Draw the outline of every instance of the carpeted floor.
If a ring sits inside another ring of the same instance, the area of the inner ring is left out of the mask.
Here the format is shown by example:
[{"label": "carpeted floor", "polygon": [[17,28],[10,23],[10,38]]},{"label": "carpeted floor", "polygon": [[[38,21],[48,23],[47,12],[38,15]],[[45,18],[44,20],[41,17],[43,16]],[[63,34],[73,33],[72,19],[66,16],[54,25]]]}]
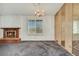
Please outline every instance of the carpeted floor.
[{"label": "carpeted floor", "polygon": [[69,53],[61,47],[55,42],[40,42],[42,41],[38,42],[33,42],[27,41],[29,42],[23,42],[16,44],[1,44],[0,47],[0,56],[71,56],[71,54]]},{"label": "carpeted floor", "polygon": [[76,40],[72,41],[73,45],[72,49],[72,53],[77,56],[79,56],[79,40]]}]

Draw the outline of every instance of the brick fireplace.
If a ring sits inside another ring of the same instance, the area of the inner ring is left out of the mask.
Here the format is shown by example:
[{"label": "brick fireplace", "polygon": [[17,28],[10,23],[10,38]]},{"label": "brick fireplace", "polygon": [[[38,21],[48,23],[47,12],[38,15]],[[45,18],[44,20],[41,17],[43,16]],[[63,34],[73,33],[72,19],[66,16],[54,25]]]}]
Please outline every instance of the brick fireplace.
[{"label": "brick fireplace", "polygon": [[19,28],[3,28],[3,38],[19,38]]},{"label": "brick fireplace", "polygon": [[5,42],[9,42],[10,43],[15,42],[19,42],[21,40],[19,36],[19,29],[21,28],[0,28],[3,29],[3,38],[0,39],[0,43]]}]

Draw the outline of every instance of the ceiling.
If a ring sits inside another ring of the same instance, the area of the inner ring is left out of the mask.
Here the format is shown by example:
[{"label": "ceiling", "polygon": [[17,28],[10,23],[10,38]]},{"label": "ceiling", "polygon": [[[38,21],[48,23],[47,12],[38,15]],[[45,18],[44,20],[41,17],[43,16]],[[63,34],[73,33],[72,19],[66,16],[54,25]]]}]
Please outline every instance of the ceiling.
[{"label": "ceiling", "polygon": [[[34,15],[34,12],[36,8],[35,7],[33,3],[0,3],[0,15],[25,15],[29,16]],[[55,15],[58,10],[60,9],[63,4],[61,3],[40,3],[41,9],[42,7],[45,11],[45,15]]]}]

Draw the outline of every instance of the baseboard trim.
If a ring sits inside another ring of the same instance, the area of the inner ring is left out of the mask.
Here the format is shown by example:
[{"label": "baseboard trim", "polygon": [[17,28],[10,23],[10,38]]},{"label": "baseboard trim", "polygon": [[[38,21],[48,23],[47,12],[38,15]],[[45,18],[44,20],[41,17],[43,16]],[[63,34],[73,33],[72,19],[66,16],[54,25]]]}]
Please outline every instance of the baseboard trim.
[{"label": "baseboard trim", "polygon": [[55,40],[20,40],[23,41],[57,41]]}]

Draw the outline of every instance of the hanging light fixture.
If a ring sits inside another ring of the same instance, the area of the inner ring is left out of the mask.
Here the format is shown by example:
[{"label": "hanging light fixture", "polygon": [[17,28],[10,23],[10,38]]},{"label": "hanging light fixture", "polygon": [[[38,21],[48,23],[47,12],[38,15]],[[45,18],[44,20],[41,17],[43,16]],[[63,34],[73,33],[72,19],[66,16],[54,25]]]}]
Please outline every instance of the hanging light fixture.
[{"label": "hanging light fixture", "polygon": [[41,7],[40,3],[36,3],[34,4],[35,8],[35,16],[36,16],[40,17],[45,15],[45,10],[41,8]]}]

